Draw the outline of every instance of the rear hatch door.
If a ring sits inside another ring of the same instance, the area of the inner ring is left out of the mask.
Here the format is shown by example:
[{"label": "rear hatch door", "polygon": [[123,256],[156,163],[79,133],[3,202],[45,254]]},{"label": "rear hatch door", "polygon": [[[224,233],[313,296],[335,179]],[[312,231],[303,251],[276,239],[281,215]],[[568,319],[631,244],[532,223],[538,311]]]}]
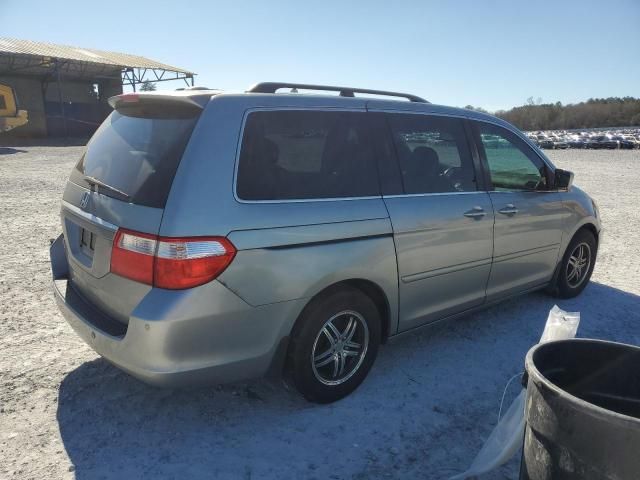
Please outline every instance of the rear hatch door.
[{"label": "rear hatch door", "polygon": [[72,287],[88,301],[114,319],[126,324],[131,312],[152,287],[121,277],[110,272],[111,251],[115,234],[118,227],[155,235],[159,232],[165,204],[176,172],[203,107],[211,96],[183,96],[148,94],[129,94],[116,97],[109,102],[116,108],[95,133],[89,142],[85,153],[74,168],[64,193],[61,214]]}]

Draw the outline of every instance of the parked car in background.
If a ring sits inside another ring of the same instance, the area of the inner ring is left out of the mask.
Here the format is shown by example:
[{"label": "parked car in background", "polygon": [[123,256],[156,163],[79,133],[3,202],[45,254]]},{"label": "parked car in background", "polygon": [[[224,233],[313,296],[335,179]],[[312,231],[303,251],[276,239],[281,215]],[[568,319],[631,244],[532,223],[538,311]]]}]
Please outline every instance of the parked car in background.
[{"label": "parked car in background", "polygon": [[569,148],[569,146],[567,142],[561,137],[557,137],[557,136],[552,138],[552,140],[554,144],[553,148],[556,149],[565,149]]},{"label": "parked car in background", "polygon": [[593,130],[571,131],[560,130],[558,131],[547,131],[527,132],[526,135],[530,140],[541,148],[548,149],[562,149],[567,148],[590,149],[633,149],[640,148],[640,127],[629,127],[606,130],[604,129]]},{"label": "parked car in background", "polygon": [[[430,104],[415,95],[328,86],[263,83],[240,95],[211,90],[122,94],[109,100],[114,110],[95,133],[66,183],[61,206],[61,234],[50,247],[55,298],[62,313],[79,336],[113,364],[151,385],[174,386],[235,381],[275,373],[285,375],[308,400],[325,403],[341,399],[359,386],[372,367],[380,344],[400,334],[445,318],[451,319],[521,293],[544,289],[565,299],[580,294],[588,283],[596,261],[601,225],[596,203],[572,183],[573,174],[556,167],[513,126],[488,114]],[[277,94],[292,88],[340,93],[336,95]],[[402,98],[406,101],[365,97],[360,93]]]},{"label": "parked car in background", "polygon": [[627,136],[621,135],[615,135],[611,137],[611,139],[618,142],[619,146],[619,148],[624,149],[633,149],[637,148],[637,142],[632,138]]},{"label": "parked car in background", "polygon": [[587,147],[586,146],[587,142],[582,137],[578,136],[572,136],[568,138],[567,143],[568,147],[571,148],[583,149]]},{"label": "parked car in background", "polygon": [[537,138],[538,142],[537,142],[539,147],[545,149],[554,149],[555,147],[555,142],[551,139],[550,138],[543,135],[538,135]]},{"label": "parked car in background", "polygon": [[595,149],[616,149],[620,148],[619,142],[606,135],[600,135],[592,138],[590,145],[590,148]]}]

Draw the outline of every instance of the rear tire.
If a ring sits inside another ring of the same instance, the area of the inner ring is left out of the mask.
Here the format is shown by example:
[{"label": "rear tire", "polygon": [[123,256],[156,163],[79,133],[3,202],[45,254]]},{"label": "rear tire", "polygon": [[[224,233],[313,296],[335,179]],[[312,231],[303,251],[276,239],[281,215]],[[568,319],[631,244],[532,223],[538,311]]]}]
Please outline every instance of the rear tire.
[{"label": "rear tire", "polygon": [[307,400],[318,403],[329,403],[339,400],[354,391],[366,377],[376,357],[381,337],[381,321],[380,314],[374,302],[359,290],[346,287],[315,299],[305,308],[294,329],[291,342],[288,361],[289,373],[297,389]]},{"label": "rear tire", "polygon": [[572,298],[580,294],[589,282],[594,268],[597,254],[597,242],[593,234],[587,230],[579,230],[571,241],[566,250],[559,268],[556,283],[556,296],[563,298]]}]

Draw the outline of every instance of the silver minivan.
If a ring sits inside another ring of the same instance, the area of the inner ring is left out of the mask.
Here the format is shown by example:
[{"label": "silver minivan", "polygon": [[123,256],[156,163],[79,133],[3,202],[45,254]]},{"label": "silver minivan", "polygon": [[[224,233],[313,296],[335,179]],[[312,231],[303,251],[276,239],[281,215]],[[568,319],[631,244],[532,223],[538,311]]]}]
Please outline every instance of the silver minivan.
[{"label": "silver minivan", "polygon": [[[557,168],[521,132],[499,118],[473,111],[433,105],[414,95],[350,88],[263,82],[238,95],[207,89],[124,94],[109,99],[114,111],[96,131],[66,184],[61,207],[62,234],[50,246],[55,296],[60,309],[77,334],[108,361],[145,382],[158,385],[182,385],[230,382],[274,373],[286,375],[310,401],[331,402],[351,393],[369,373],[381,343],[396,335],[445,318],[452,318],[521,293],[542,289],[564,298],[578,295],[590,280],[602,231],[594,200],[572,184],[572,173]],[[339,95],[299,93],[332,90]]]}]

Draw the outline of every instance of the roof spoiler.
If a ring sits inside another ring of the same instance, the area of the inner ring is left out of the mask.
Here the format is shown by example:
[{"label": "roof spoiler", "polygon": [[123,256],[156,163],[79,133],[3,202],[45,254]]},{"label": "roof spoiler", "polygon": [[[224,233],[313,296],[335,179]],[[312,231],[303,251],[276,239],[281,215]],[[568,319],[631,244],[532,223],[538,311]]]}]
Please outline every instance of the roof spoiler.
[{"label": "roof spoiler", "polygon": [[109,98],[108,102],[110,106],[116,110],[123,108],[128,109],[136,106],[145,107],[150,107],[162,105],[168,107],[173,106],[177,108],[202,110],[211,97],[211,94],[189,95],[180,95],[149,92],[143,93],[127,93],[114,96]]},{"label": "roof spoiler", "polygon": [[252,86],[247,92],[256,93],[275,93],[280,89],[286,88],[291,89],[299,89],[325,91],[333,91],[338,92],[341,97],[354,97],[356,93],[405,98],[412,102],[429,103],[427,100],[412,94],[379,90],[366,89],[350,87],[344,87],[321,85],[275,82],[262,82]]}]

